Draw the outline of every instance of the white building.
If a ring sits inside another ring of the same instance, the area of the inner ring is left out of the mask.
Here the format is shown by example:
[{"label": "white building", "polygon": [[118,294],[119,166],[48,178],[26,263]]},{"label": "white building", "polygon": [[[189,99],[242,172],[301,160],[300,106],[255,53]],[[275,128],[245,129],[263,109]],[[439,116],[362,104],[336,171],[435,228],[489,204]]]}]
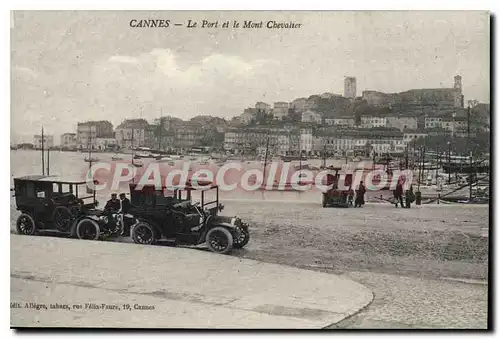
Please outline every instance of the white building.
[{"label": "white building", "polygon": [[356,98],[356,78],[354,77],[346,77],[344,81],[344,97],[349,98]]},{"label": "white building", "polygon": [[[45,149],[50,148],[52,148],[54,145],[54,140],[53,135],[48,135],[44,134],[43,139],[43,145]],[[34,135],[33,143],[34,147],[38,149],[42,148],[42,136],[40,135]]]},{"label": "white building", "polygon": [[417,129],[418,125],[418,121],[416,117],[411,116],[407,116],[398,115],[394,116],[387,116],[387,127],[390,127],[397,128],[401,131],[404,131],[406,129]]},{"label": "white building", "polygon": [[274,105],[273,112],[273,116],[275,120],[284,120],[282,119],[288,116],[289,104],[288,102],[275,102]]},{"label": "white building", "polygon": [[423,138],[427,137],[428,134],[424,132],[416,130],[408,130],[404,132],[403,139],[404,144],[407,144],[411,142],[420,139],[418,138]]},{"label": "white building", "polygon": [[442,117],[433,117],[425,116],[425,129],[438,128],[442,128]]},{"label": "white building", "polygon": [[307,103],[307,99],[305,98],[298,98],[294,100],[293,100],[291,104],[291,108],[295,109],[296,112],[304,112],[306,109]]},{"label": "white building", "polygon": [[79,124],[77,128],[77,147],[80,149],[89,149],[87,148],[95,149],[96,147],[97,126],[88,124]]},{"label": "white building", "polygon": [[255,109],[260,110],[266,113],[270,113],[271,109],[271,105],[268,104],[264,102],[257,102],[255,105]]},{"label": "white building", "polygon": [[329,118],[325,119],[325,123],[329,125],[332,125],[344,127],[354,127],[355,123],[355,121],[353,117],[338,117],[336,118]]},{"label": "white building", "polygon": [[312,151],[313,147],[313,139],[312,130],[310,129],[301,129],[300,132],[300,150],[308,152]]},{"label": "white building", "polygon": [[60,139],[61,147],[65,149],[68,149],[73,150],[77,148],[77,137],[76,133],[65,133],[61,135]]},{"label": "white building", "polygon": [[115,138],[98,138],[100,137],[96,138],[96,149],[100,150],[113,149],[119,144]]},{"label": "white building", "polygon": [[361,116],[361,128],[368,128],[383,127],[387,127],[388,125],[388,121],[387,117],[382,117],[366,115],[362,115],[364,116]]},{"label": "white building", "polygon": [[321,124],[322,122],[322,118],[321,114],[318,113],[310,110],[306,110],[308,111],[303,112],[301,116],[301,121],[305,123],[310,123]]},{"label": "white building", "polygon": [[245,124],[249,124],[252,121],[256,119],[256,114],[255,112],[246,110],[245,112],[240,115],[240,117],[241,121]]}]

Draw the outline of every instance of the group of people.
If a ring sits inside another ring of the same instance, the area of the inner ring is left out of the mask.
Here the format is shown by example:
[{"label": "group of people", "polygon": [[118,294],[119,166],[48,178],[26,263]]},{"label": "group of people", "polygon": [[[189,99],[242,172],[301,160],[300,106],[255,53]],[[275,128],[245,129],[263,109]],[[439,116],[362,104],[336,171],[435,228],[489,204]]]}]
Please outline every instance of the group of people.
[{"label": "group of people", "polygon": [[[113,217],[113,214],[120,213],[127,214],[133,206],[130,201],[126,196],[125,193],[121,193],[118,200],[117,193],[113,193],[110,200],[108,200],[104,208],[104,212],[107,213],[108,217],[109,223],[114,223],[118,221]],[[123,224],[124,228],[123,227],[120,235],[130,236],[130,228]]]},{"label": "group of people", "polygon": [[355,193],[351,185],[349,188],[347,199],[349,205],[351,206],[358,207],[362,207],[365,203],[364,196],[366,192],[366,189],[363,183],[363,181],[361,181],[359,185],[355,195]]},{"label": "group of people", "polygon": [[[410,208],[412,203],[415,201],[415,195],[413,191],[413,187],[411,184],[409,189],[404,192],[403,183],[402,181],[398,181],[396,188],[393,193],[394,193],[395,205],[396,209],[400,203],[401,208]],[[403,194],[405,198],[404,200],[406,201],[403,201]]]},{"label": "group of people", "polygon": [[[402,181],[399,181],[394,192],[395,207],[397,208],[399,204],[403,208],[410,208],[412,203],[415,201],[415,195],[413,191],[413,187],[411,184],[409,189],[405,191],[404,190]],[[348,203],[350,206],[354,205],[354,207],[362,207],[365,203],[364,196],[366,192],[366,188],[362,180],[355,193],[351,186],[348,193]]]},{"label": "group of people", "polygon": [[113,193],[110,200],[108,200],[104,208],[105,211],[115,213],[128,213],[132,207],[132,205],[129,199],[127,198],[125,193],[120,193],[119,198],[118,200],[117,195],[118,194],[114,193]]}]

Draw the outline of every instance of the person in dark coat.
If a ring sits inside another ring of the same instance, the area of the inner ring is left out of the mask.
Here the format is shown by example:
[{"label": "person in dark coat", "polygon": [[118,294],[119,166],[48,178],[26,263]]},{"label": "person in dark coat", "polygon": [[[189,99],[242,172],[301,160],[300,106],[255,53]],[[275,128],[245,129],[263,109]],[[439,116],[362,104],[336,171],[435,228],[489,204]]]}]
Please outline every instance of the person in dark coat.
[{"label": "person in dark coat", "polygon": [[398,206],[398,204],[399,202],[402,208],[404,207],[403,198],[403,186],[401,181],[398,181],[396,188],[394,191],[395,207],[397,208]]},{"label": "person in dark coat", "polygon": [[121,193],[120,196],[120,203],[121,209],[120,207],[121,212],[125,214],[128,213],[133,206],[130,201],[126,196],[125,193]]},{"label": "person in dark coat", "polygon": [[113,193],[110,200],[108,200],[104,208],[105,211],[112,212],[117,212],[120,208],[120,202],[117,198],[117,194],[115,193]]},{"label": "person in dark coat", "polygon": [[414,200],[415,202],[415,194],[414,194],[412,185],[410,185],[410,189],[406,191],[405,199],[406,201],[406,208],[411,208],[411,204]]},{"label": "person in dark coat", "polygon": [[117,198],[117,194],[113,193],[110,200],[108,200],[104,208],[104,212],[106,213],[108,219],[107,224],[110,229],[113,229],[115,226],[117,221],[115,217],[115,215],[120,209],[120,202]]},{"label": "person in dark coat", "polygon": [[120,211],[122,214],[121,218],[122,216],[123,227],[121,235],[125,236],[129,236],[130,234],[130,229],[131,225],[129,221],[131,221],[124,216],[124,215],[128,213],[134,207],[126,196],[125,193],[121,193],[119,197],[120,197]]},{"label": "person in dark coat", "polygon": [[366,189],[363,183],[363,181],[361,181],[357,191],[356,194],[355,207],[360,207],[365,204],[364,197],[364,195],[366,191]]},{"label": "person in dark coat", "polygon": [[348,204],[349,206],[353,206],[354,200],[354,196],[355,194],[353,188],[352,190],[352,186],[349,187],[348,196]]}]

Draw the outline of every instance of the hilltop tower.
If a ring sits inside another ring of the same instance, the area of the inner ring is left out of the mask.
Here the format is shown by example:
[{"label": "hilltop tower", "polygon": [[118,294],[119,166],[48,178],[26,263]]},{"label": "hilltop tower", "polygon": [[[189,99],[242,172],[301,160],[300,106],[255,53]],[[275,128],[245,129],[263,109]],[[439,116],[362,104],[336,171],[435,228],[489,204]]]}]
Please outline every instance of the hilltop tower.
[{"label": "hilltop tower", "polygon": [[456,75],[454,78],[454,89],[458,90],[461,94],[462,92],[462,77],[460,75]]},{"label": "hilltop tower", "polygon": [[356,78],[354,77],[345,77],[344,84],[344,97],[349,98],[356,98]]}]

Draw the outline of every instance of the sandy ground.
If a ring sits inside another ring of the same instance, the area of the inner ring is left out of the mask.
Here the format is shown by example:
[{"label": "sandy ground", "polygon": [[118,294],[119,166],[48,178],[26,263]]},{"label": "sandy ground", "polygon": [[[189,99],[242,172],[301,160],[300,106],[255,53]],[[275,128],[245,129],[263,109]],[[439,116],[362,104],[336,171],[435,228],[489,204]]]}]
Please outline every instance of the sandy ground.
[{"label": "sandy ground", "polygon": [[[335,326],[351,328],[485,328],[487,323],[488,232],[488,206],[462,206],[428,205],[407,209],[397,209],[389,204],[368,204],[360,209],[348,209],[322,208],[318,202],[275,202],[251,200],[247,201],[226,200],[223,214],[239,216],[250,223],[252,239],[245,249],[235,252],[235,256],[319,271],[346,275],[372,289],[375,295],[375,301],[361,313]],[[474,284],[445,280],[451,278],[460,280],[473,279]]]}]

